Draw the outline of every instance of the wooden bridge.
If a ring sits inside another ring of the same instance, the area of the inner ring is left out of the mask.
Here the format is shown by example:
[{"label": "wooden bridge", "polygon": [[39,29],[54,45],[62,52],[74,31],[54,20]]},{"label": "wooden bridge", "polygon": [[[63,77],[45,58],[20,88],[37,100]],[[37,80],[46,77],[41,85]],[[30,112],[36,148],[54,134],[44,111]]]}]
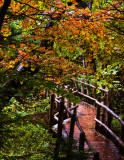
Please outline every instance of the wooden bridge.
[{"label": "wooden bridge", "polygon": [[[100,159],[103,160],[123,160],[124,158],[122,155],[124,155],[124,121],[116,114],[112,110],[113,104],[112,91],[109,91],[102,88],[97,88],[97,87],[81,81],[71,79],[70,85],[66,86],[61,85],[58,87],[68,90],[69,92],[73,92],[76,96],[79,96],[84,98],[89,102],[87,103],[83,101],[79,104],[75,104],[71,103],[70,99],[65,96],[63,97],[55,94],[51,94],[51,104],[49,117],[50,121],[49,126],[51,131],[54,131],[57,137],[56,145],[55,150],[54,160],[60,160],[59,153],[60,147],[63,140],[67,142],[66,157],[67,160],[72,160],[75,155],[75,152],[81,154],[83,150],[89,153],[87,159],[91,159],[96,160]],[[120,123],[121,127],[120,132],[116,135],[112,129],[112,120],[113,118],[117,119]],[[75,139],[75,143],[76,149],[74,149],[74,145],[73,143]],[[90,105],[91,101],[95,105]],[[98,90],[100,94],[96,94]],[[84,159],[79,156],[81,160]]]}]

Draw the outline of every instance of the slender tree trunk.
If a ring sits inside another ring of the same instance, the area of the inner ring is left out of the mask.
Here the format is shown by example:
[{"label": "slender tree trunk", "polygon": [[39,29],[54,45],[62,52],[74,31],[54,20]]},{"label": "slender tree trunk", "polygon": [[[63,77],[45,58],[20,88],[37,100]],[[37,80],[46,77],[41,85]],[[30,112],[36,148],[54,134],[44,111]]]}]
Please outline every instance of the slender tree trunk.
[{"label": "slender tree trunk", "polygon": [[0,33],[1,31],[2,25],[4,21],[5,16],[9,6],[10,6],[11,2],[11,0],[4,0],[4,3],[0,11]]}]

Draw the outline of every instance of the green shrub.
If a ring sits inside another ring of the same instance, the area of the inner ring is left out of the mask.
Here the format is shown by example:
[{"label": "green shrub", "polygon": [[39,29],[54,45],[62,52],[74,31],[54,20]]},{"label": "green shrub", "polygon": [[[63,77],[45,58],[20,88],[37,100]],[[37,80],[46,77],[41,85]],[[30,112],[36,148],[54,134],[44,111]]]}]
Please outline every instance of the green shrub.
[{"label": "green shrub", "polygon": [[[121,123],[115,118],[113,118],[112,121],[112,129],[114,132],[115,133],[118,135],[120,134],[121,128]],[[122,116],[119,117],[122,118]]]},{"label": "green shrub", "polygon": [[6,106],[2,111],[0,115],[0,119],[2,123],[2,126],[0,126],[0,142],[2,142],[0,153],[0,159],[3,160],[24,160],[22,159],[31,160],[42,160],[40,159],[47,160],[52,160],[53,154],[54,143],[55,139],[53,139],[51,134],[48,131],[47,127],[48,127],[42,119],[40,120],[39,118],[39,122],[35,121],[35,114],[33,113],[42,112],[46,112],[49,107],[49,99],[41,99],[37,102],[34,97],[34,99],[28,97],[27,101],[23,104],[17,101],[15,97],[10,98],[10,105]]}]

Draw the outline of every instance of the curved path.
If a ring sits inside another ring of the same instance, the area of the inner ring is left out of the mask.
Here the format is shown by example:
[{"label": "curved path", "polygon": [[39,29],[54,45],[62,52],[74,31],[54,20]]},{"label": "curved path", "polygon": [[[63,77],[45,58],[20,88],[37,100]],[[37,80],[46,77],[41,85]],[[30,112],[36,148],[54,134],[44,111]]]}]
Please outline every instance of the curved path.
[{"label": "curved path", "polygon": [[[84,102],[81,102],[77,110],[77,114],[80,124],[84,131],[86,135],[88,140],[89,140],[96,150],[97,151],[99,152],[100,156],[100,160],[124,160],[124,157],[120,155],[118,149],[114,144],[113,142],[106,138],[101,134],[99,132],[95,131],[95,123],[94,119],[96,115],[96,108],[91,105]],[[80,133],[76,125],[75,124],[74,137],[74,138],[78,140],[79,134]],[[69,118],[64,124],[66,125],[67,130],[69,130],[70,120]],[[85,149],[87,149],[87,145],[85,143]]]}]

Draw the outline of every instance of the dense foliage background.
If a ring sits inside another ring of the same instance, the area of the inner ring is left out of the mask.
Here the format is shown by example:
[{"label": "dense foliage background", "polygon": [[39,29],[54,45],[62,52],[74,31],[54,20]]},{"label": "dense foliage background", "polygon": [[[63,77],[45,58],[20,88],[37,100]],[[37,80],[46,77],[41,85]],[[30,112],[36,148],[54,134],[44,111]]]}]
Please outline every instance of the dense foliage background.
[{"label": "dense foliage background", "polygon": [[114,109],[118,114],[122,114],[124,112],[123,105],[124,65],[124,7],[122,0],[98,0],[91,1],[85,0],[83,1],[79,0],[75,1],[56,0],[52,1],[48,0],[0,0],[0,121],[0,142],[1,146],[0,157],[2,159],[20,159],[24,158],[29,159],[52,159],[53,150],[50,149],[54,141],[48,132],[46,124],[42,120],[43,115],[40,115],[40,119],[35,123],[35,113],[42,113],[49,109],[49,99],[44,99],[44,89],[56,91],[56,83],[67,83],[71,77],[76,77],[88,81],[92,84],[96,84],[101,87],[105,87],[106,89],[113,88],[114,100]]}]

